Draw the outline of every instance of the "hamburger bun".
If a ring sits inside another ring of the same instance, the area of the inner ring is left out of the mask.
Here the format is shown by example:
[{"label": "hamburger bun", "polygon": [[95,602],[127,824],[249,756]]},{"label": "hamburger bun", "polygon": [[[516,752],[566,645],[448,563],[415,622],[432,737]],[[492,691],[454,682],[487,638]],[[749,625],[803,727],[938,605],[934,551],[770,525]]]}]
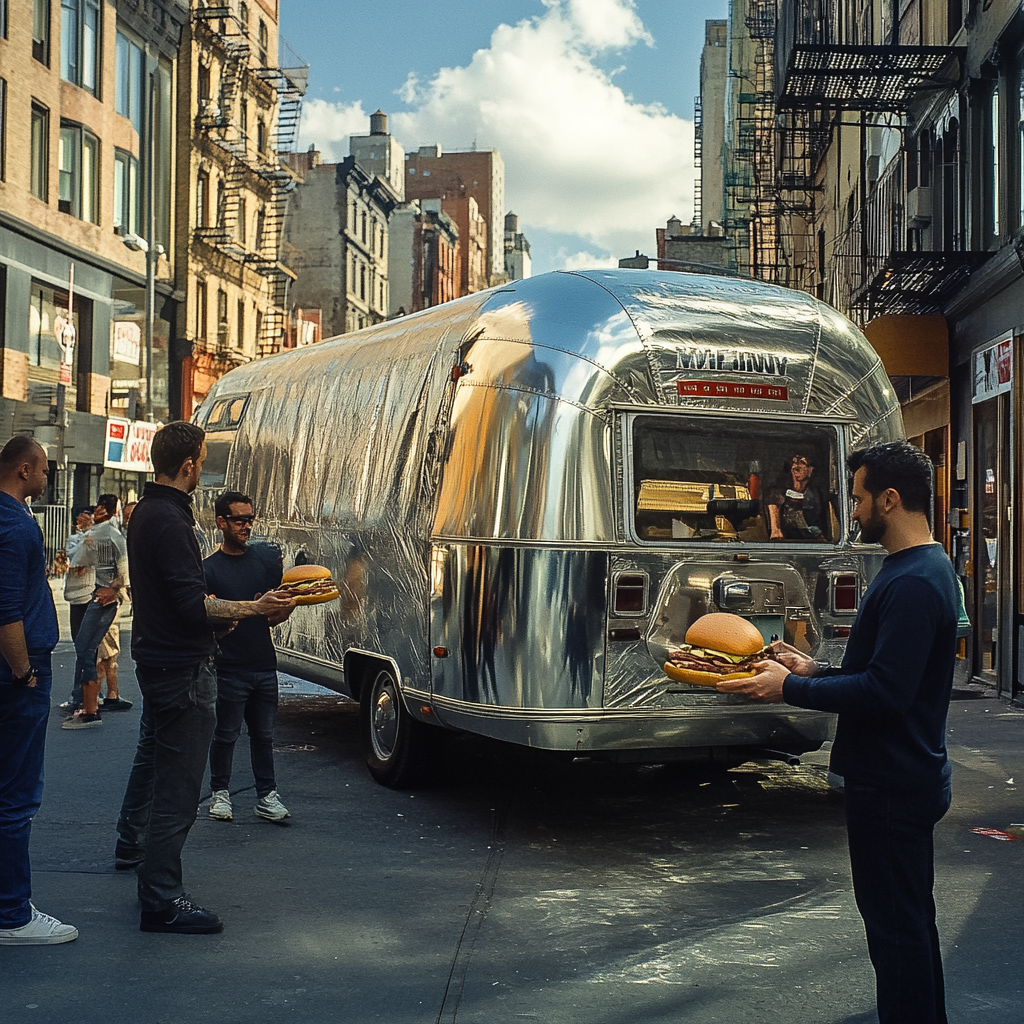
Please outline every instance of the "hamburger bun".
[{"label": "hamburger bun", "polygon": [[765,647],[765,642],[760,632],[751,622],[734,613],[708,613],[695,621],[687,631],[685,638],[687,644],[720,652],[724,654],[747,657],[757,653]]},{"label": "hamburger bun", "polygon": [[335,600],[340,597],[340,593],[329,569],[318,565],[299,565],[285,571],[278,591],[292,598],[297,605],[314,605]]},{"label": "hamburger bun", "polygon": [[752,677],[758,673],[751,662],[772,659],[774,654],[765,644],[760,631],[746,619],[731,613],[709,613],[696,620],[687,631],[684,644],[677,650],[670,652],[663,669],[667,677],[679,682],[713,687],[722,681]]}]

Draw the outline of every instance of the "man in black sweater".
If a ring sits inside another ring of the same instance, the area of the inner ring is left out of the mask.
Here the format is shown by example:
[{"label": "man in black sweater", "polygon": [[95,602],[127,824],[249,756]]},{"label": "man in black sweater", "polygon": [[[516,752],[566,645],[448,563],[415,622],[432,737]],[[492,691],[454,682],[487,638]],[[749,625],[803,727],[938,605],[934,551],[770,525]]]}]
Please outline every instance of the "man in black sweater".
[{"label": "man in black sweater", "polygon": [[830,768],[845,779],[846,815],[855,898],[865,925],[869,951],[875,971],[879,1024],[946,1024],[943,976],[935,916],[933,830],[950,806],[950,766],[945,745],[945,731],[954,667],[959,598],[951,563],[931,534],[928,517],[933,467],[924,453],[905,442],[892,442],[852,453],[847,464],[853,475],[853,519],[860,524],[862,542],[881,544],[889,554],[864,596],[840,668],[824,667],[787,644],[774,644],[780,662],[761,662],[755,677],[719,683],[718,690],[839,714]]},{"label": "man in black sweater", "polygon": [[227,601],[208,598],[191,499],[206,455],[205,431],[192,424],[176,420],[155,434],[151,454],[156,480],[147,484],[128,529],[128,550],[133,600],[132,654],[143,699],[139,741],[117,825],[116,867],[137,867],[142,931],[198,934],[222,931],[219,916],[189,901],[182,885],[181,850],[196,816],[204,771],[214,727],[217,690],[214,663],[214,629],[229,627],[232,621],[287,612],[295,603],[278,593],[267,593],[258,601]]}]

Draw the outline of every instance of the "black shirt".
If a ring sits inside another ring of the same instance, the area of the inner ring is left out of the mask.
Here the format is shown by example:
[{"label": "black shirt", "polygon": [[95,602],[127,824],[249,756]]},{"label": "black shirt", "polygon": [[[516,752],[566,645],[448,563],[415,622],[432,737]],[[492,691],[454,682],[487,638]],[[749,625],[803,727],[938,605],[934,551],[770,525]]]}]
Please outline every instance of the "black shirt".
[{"label": "black shirt", "polygon": [[133,606],[132,656],[136,662],[153,667],[177,667],[198,661],[213,654],[215,645],[213,631],[207,620],[205,607],[206,585],[190,495],[173,487],[148,482],[129,523],[127,542]]},{"label": "black shirt", "polygon": [[[209,593],[219,599],[233,601],[252,601],[257,594],[262,594],[279,586],[282,580],[283,562],[281,551],[275,546],[268,544],[251,544],[239,555],[229,555],[219,549],[205,559],[203,563]],[[218,666],[243,668],[256,671],[276,669],[276,653],[266,616],[240,620],[236,628],[219,640]]]},{"label": "black shirt", "polygon": [[959,598],[951,564],[940,544],[927,544],[908,548],[888,556],[865,594],[840,667],[809,679],[790,674],[784,682],[784,700],[790,704],[839,714],[831,758],[832,770],[855,783],[903,789],[928,789],[942,783],[951,774],[944,738],[954,670]]}]

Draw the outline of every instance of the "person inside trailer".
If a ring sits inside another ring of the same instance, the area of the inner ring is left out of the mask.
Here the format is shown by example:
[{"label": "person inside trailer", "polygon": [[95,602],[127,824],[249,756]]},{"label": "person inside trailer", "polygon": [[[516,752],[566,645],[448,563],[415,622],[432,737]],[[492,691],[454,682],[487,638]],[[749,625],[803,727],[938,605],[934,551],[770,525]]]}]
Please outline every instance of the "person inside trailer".
[{"label": "person inside trailer", "polygon": [[823,518],[826,513],[826,504],[812,478],[816,467],[813,455],[796,452],[783,463],[781,473],[774,486],[767,491],[764,502],[768,513],[771,540],[819,540],[823,538]]}]

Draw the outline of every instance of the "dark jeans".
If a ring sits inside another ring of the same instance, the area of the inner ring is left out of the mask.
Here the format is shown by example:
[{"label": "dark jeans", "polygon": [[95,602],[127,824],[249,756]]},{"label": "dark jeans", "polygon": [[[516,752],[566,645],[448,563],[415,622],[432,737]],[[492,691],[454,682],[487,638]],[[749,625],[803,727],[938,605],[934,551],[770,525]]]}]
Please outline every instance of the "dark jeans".
[{"label": "dark jeans", "polygon": [[116,615],[118,607],[117,600],[107,605],[101,605],[95,601],[90,601],[86,608],[82,621],[75,638],[76,658],[75,680],[72,700],[82,702],[82,683],[97,680],[97,669],[96,665],[98,648]]},{"label": "dark jeans", "polygon": [[925,791],[905,791],[853,784],[847,779],[845,790],[846,815],[855,898],[865,926],[870,957],[875,970],[879,1024],[947,1024],[942,968],[933,895],[934,877],[933,830],[950,806],[950,783]]},{"label": "dark jeans", "polygon": [[211,789],[216,790],[229,789],[234,748],[244,719],[249,737],[250,760],[258,797],[263,797],[276,789],[273,747],[273,733],[278,705],[278,679],[276,670],[253,671],[218,667],[217,721],[210,753]]},{"label": "dark jeans", "polygon": [[143,910],[160,911],[183,894],[181,852],[196,815],[215,719],[217,684],[212,657],[184,666],[164,669],[137,664],[136,675],[143,699],[139,741],[118,820],[116,855],[129,860],[144,853],[145,858],[138,868],[138,895]]},{"label": "dark jeans", "polygon": [[[70,629],[72,642],[76,641],[87,609],[92,601],[80,604],[69,604]],[[77,672],[74,678],[71,696],[70,700],[80,706],[82,702],[82,695],[81,686],[77,683]]]},{"label": "dark jeans", "polygon": [[37,685],[33,688],[12,685],[10,669],[6,661],[0,657],[0,929],[13,929],[27,924],[31,918],[31,872],[29,850],[31,822],[40,806],[43,788],[44,749],[52,680],[50,653],[30,653],[30,661],[37,671]]}]

